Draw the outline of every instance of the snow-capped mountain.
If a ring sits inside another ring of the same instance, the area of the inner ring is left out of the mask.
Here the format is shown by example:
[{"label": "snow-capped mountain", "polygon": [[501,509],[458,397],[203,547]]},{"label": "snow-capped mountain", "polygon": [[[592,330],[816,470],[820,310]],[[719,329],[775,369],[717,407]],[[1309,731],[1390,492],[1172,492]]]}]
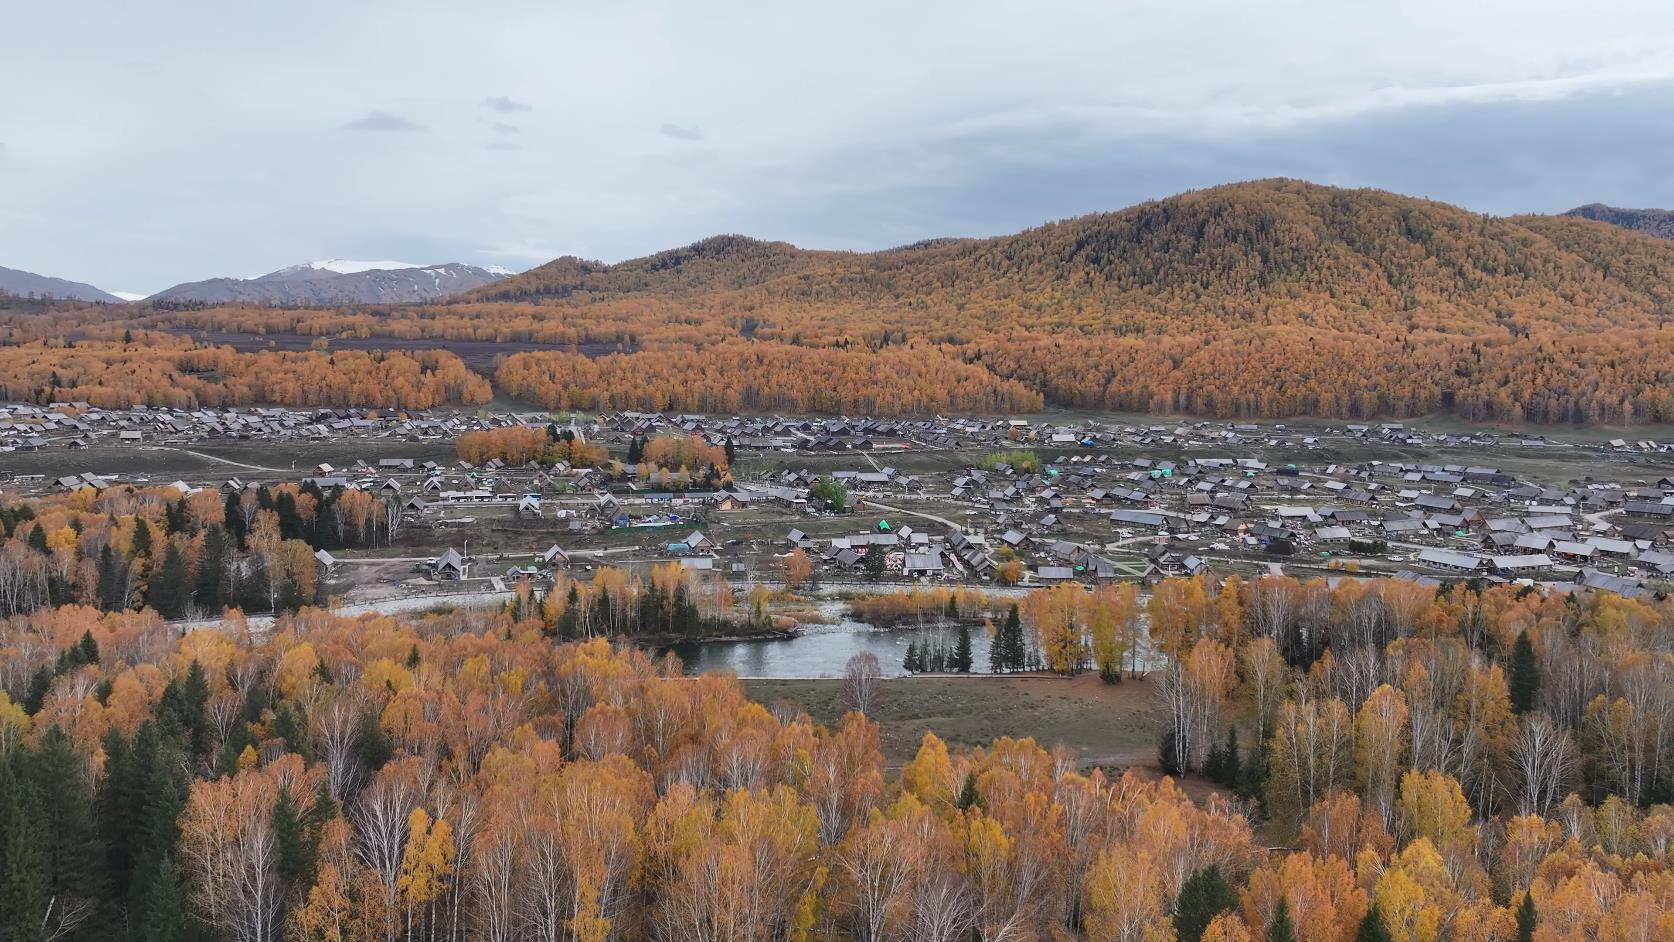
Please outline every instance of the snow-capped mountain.
[{"label": "snow-capped mountain", "polygon": [[372,261],[337,259],[329,259],[290,266],[268,274],[256,276],[250,280],[293,280],[297,278],[314,278],[324,274],[354,274],[375,270],[399,270],[425,267],[419,264],[393,261]]},{"label": "snow-capped mountain", "polygon": [[391,261],[367,261],[331,259],[291,266],[249,279],[221,278],[178,285],[148,297],[152,301],[192,301],[208,303],[244,303],[278,305],[296,305],[424,302],[480,287],[512,274],[509,270],[452,263],[425,266]]},{"label": "snow-capped mountain", "polygon": [[122,299],[117,295],[84,283],[75,282],[60,278],[40,275],[30,272],[0,267],[0,293],[15,295],[90,301],[115,302]]}]

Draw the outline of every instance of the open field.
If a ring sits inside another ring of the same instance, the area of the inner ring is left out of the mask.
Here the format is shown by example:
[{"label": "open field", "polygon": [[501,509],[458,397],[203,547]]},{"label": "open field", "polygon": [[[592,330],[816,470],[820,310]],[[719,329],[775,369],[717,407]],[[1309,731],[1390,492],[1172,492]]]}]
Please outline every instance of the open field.
[{"label": "open field", "polygon": [[[901,678],[885,680],[875,719],[883,728],[885,759],[894,766],[910,760],[925,732],[933,732],[951,745],[976,746],[1002,736],[1033,738],[1047,749],[1061,742],[1076,751],[1084,766],[1118,767],[1155,765],[1157,739],[1164,716],[1155,699],[1153,682],[1134,679],[1110,686],[1091,673],[1070,678],[1036,675]],[[832,724],[842,716],[841,680],[745,680],[744,687],[751,697],[767,705],[783,700],[792,701],[819,723]]]}]

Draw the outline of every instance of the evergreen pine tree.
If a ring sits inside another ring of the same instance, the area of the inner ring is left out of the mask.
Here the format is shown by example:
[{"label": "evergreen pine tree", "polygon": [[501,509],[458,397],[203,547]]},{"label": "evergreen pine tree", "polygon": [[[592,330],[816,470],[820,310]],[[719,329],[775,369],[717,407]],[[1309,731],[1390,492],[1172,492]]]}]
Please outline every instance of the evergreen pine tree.
[{"label": "evergreen pine tree", "polygon": [[134,878],[134,900],[129,908],[128,921],[130,925],[129,942],[174,942],[191,938],[185,919],[185,895],[179,872],[171,853],[165,853],[147,863],[144,871]]},{"label": "evergreen pine tree", "polygon": [[15,768],[17,762],[10,756],[0,759],[0,940],[21,942],[40,938],[40,920],[49,898],[48,889],[43,878],[44,860],[32,808],[26,813],[24,788]]},{"label": "evergreen pine tree", "polygon": [[296,892],[312,883],[317,847],[313,846],[309,829],[297,809],[296,803],[288,789],[281,789],[275,801],[270,818],[275,840],[277,874],[288,892]]},{"label": "evergreen pine tree", "polygon": [[1355,936],[1354,942],[1393,942],[1393,936],[1384,919],[1378,904],[1374,901],[1360,923]]},{"label": "evergreen pine tree", "polygon": [[104,851],[100,845],[93,816],[94,800],[83,776],[83,762],[67,735],[56,725],[42,734],[36,747],[28,753],[26,765],[30,814],[37,825],[41,857],[41,877],[50,897],[60,903],[56,911],[63,915],[94,904],[104,898]]},{"label": "evergreen pine tree", "polygon": [[393,749],[382,730],[375,713],[367,713],[362,719],[356,736],[355,749],[359,759],[369,772],[376,772],[393,758]]},{"label": "evergreen pine tree", "polygon": [[1512,711],[1521,714],[1533,709],[1541,681],[1539,665],[1527,631],[1523,630],[1519,634],[1514,644],[1508,667],[1507,685]]},{"label": "evergreen pine tree", "polygon": [[149,556],[153,547],[153,539],[149,523],[143,519],[136,519],[134,532],[130,549],[130,557],[135,558]]},{"label": "evergreen pine tree", "polygon": [[1223,785],[1236,788],[1240,780],[1242,761],[1238,742],[1236,726],[1229,723],[1227,741],[1220,753],[1220,762],[1219,775],[1214,780]]},{"label": "evergreen pine tree", "polygon": [[981,800],[974,774],[967,773],[957,800],[957,806],[962,811],[981,806]]},{"label": "evergreen pine tree", "polygon": [[972,642],[968,625],[962,623],[959,628],[951,666],[953,671],[961,673],[970,673],[973,666]]},{"label": "evergreen pine tree", "polygon": [[166,512],[166,530],[170,535],[186,530],[189,516],[188,506],[185,497],[181,497],[169,506]]},{"label": "evergreen pine tree", "polygon": [[228,535],[222,527],[212,525],[205,530],[203,542],[198,558],[194,575],[194,600],[203,611],[219,612],[225,603],[224,579],[228,549]]},{"label": "evergreen pine tree", "polygon": [[1530,892],[1525,890],[1523,899],[1515,913],[1516,933],[1515,937],[1516,942],[1532,942],[1534,930],[1539,924],[1538,914]]},{"label": "evergreen pine tree", "polygon": [[30,548],[41,554],[46,554],[48,550],[48,542],[46,533],[42,525],[38,523],[29,531],[27,542]]},{"label": "evergreen pine tree", "polygon": [[43,665],[33,673],[29,686],[22,703],[24,711],[32,715],[39,713],[44,703],[45,696],[50,692],[51,686],[57,675],[50,667]]},{"label": "evergreen pine tree", "polygon": [[89,629],[85,632],[77,644],[77,659],[81,665],[96,665],[100,663],[100,655],[98,646]]},{"label": "evergreen pine tree", "polygon": [[1164,730],[1158,737],[1158,760],[1160,769],[1164,774],[1177,777],[1183,774],[1176,738],[1172,730]]},{"label": "evergreen pine tree", "polygon": [[184,725],[189,733],[189,742],[193,755],[201,758],[208,753],[211,741],[208,719],[206,710],[210,692],[205,672],[200,662],[194,658],[189,667],[181,691],[181,699]]},{"label": "evergreen pine tree", "polygon": [[1010,607],[999,636],[999,640],[1003,649],[1003,669],[1009,671],[1020,671],[1025,667],[1026,655],[1019,608],[1014,602]]},{"label": "evergreen pine tree", "polygon": [[919,669],[919,663],[918,646],[916,642],[910,642],[903,660],[903,669],[910,673],[917,673]]},{"label": "evergreen pine tree", "polygon": [[1191,874],[1181,888],[1176,900],[1173,920],[1179,942],[1199,942],[1211,921],[1220,913],[1233,910],[1237,905],[1237,896],[1216,865],[1210,865]]},{"label": "evergreen pine tree", "polygon": [[107,544],[101,549],[98,565],[98,596],[100,607],[106,611],[114,611],[123,609],[127,607],[125,562],[119,561],[111,546]]},{"label": "evergreen pine tree", "polygon": [[950,620],[957,620],[960,616],[955,595],[950,592],[947,601],[944,614]]},{"label": "evergreen pine tree", "polygon": [[152,608],[166,619],[179,619],[185,615],[190,596],[190,588],[188,584],[188,571],[186,561],[175,544],[171,541],[165,550],[162,563],[151,579],[148,595],[148,600]]},{"label": "evergreen pine tree", "polygon": [[736,456],[736,451],[734,442],[732,437],[728,436],[725,441],[724,450],[725,457],[729,468],[734,464]]},{"label": "evergreen pine tree", "polygon": [[1278,906],[1268,927],[1267,942],[1297,942],[1294,926],[1290,916],[1287,898],[1281,896],[1278,902]]}]

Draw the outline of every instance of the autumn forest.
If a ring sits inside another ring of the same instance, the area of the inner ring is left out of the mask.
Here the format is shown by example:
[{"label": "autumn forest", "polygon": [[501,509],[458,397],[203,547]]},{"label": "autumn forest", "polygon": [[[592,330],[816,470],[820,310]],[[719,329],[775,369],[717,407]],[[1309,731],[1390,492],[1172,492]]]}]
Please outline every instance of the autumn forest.
[{"label": "autumn forest", "polygon": [[[0,310],[0,394],[11,399],[176,406],[255,403],[413,408],[478,405],[499,392],[553,409],[888,414],[1032,412],[1051,406],[1220,417],[1400,417],[1445,412],[1470,420],[1626,424],[1674,420],[1673,242],[1576,217],[1487,217],[1429,201],[1280,180],[1223,186],[991,239],[945,239],[869,254],[806,250],[729,235],[613,266],[564,258],[439,304],[335,308],[208,307],[194,304]],[[503,345],[494,362],[466,366],[446,348],[462,339]],[[312,350],[263,350],[259,337],[312,337]],[[236,348],[211,339],[231,333],[259,341]],[[372,339],[388,340],[386,350],[360,349]]]},{"label": "autumn forest", "polygon": [[[1586,600],[1505,586],[1275,579],[1167,580],[1143,602],[1132,590],[1039,589],[1001,617],[1046,669],[1150,687],[1164,709],[1158,762],[1193,788],[1140,768],[1112,774],[1028,739],[957,749],[928,734],[901,768],[887,767],[871,710],[890,689],[851,671],[847,716],[822,727],[791,705],[755,703],[728,675],[683,676],[677,663],[607,638],[611,624],[566,625],[562,605],[348,618],[304,606],[257,633],[241,619],[183,635],[155,612],[65,604],[0,621],[0,937],[9,940],[551,940],[705,942],[836,939],[1010,942],[1079,938],[1102,942],[1656,940],[1674,933],[1674,662],[1667,653],[1674,608],[1600,593]],[[1162,670],[1138,674],[1124,656],[1140,632],[1167,657]],[[963,610],[1007,607],[974,594],[950,599]]]}]

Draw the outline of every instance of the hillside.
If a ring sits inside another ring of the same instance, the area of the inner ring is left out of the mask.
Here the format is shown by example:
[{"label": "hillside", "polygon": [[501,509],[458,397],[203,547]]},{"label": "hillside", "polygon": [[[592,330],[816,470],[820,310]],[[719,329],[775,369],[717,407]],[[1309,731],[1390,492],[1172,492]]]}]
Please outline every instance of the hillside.
[{"label": "hillside", "polygon": [[1674,240],[1674,211],[1655,209],[1626,209],[1594,203],[1572,209],[1562,215],[1584,218],[1607,223],[1622,228]]},{"label": "hillside", "polygon": [[[197,302],[213,304],[262,304],[286,306],[411,303],[429,301],[472,290],[500,279],[502,274],[479,267],[454,263],[431,266],[405,266],[401,263],[345,263],[336,261],[292,266],[252,279],[220,278],[177,285],[152,296],[146,300],[169,302]],[[359,267],[363,265],[386,265],[394,267]]]},{"label": "hillside", "polygon": [[[1469,420],[1631,423],[1674,419],[1674,243],[1587,219],[1545,216],[1492,218],[1444,204],[1373,190],[1346,190],[1287,180],[1266,180],[1207,189],[994,238],[932,240],[876,253],[815,251],[730,235],[614,265],[567,258],[425,306],[282,311],[256,307],[145,311],[132,325],[181,331],[387,337],[403,349],[460,339],[507,345],[495,379],[507,393],[554,408],[892,413],[1032,410],[1035,404],[1227,417],[1400,417],[1449,410]],[[50,338],[46,327],[15,326],[18,340]],[[576,346],[576,351],[517,352],[532,343]]]},{"label": "hillside", "polygon": [[0,294],[49,299],[62,299],[111,303],[121,303],[122,299],[91,285],[60,278],[41,275],[25,271],[0,267]]},{"label": "hillside", "polygon": [[731,236],[611,266],[565,258],[476,291],[468,300],[581,298],[583,304],[630,296],[686,297],[737,292],[740,299],[821,306],[854,301],[905,307],[993,305],[1038,327],[1040,315],[1063,325],[1125,332],[1156,326],[1151,315],[1216,316],[1278,324],[1304,321],[1358,330],[1429,326],[1454,332],[1505,331],[1506,321],[1546,322],[1563,331],[1652,324],[1670,299],[1667,283],[1624,276],[1584,242],[1607,254],[1642,254],[1658,265],[1674,261],[1674,249],[1621,234],[1604,235],[1583,221],[1545,217],[1489,218],[1448,205],[1369,190],[1352,191],[1273,179],[1196,191],[1114,212],[1080,217],[997,238],[944,240],[876,253],[818,252]]}]

